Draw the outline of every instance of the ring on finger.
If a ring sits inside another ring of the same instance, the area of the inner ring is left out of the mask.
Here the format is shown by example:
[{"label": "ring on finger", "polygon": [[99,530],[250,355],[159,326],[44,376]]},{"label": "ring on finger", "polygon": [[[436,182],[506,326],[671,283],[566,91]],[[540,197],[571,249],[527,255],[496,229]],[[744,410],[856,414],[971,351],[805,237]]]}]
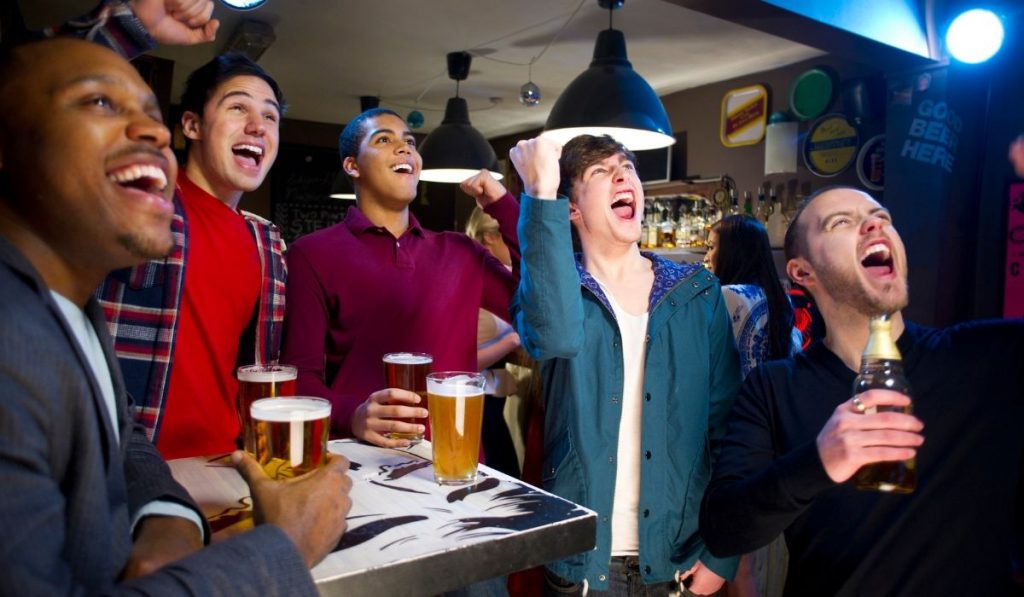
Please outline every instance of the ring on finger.
[{"label": "ring on finger", "polygon": [[851,401],[854,407],[859,413],[863,413],[866,411],[866,407],[861,400],[859,396],[854,396]]}]

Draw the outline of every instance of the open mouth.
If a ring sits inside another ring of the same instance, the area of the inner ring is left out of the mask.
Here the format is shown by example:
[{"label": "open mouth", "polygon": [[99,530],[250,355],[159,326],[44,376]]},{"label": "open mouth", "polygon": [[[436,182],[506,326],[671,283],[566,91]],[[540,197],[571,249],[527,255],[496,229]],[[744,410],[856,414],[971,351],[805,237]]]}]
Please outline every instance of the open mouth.
[{"label": "open mouth", "polygon": [[414,170],[411,164],[405,163],[401,163],[392,166],[391,168],[393,172],[404,174],[413,174]]},{"label": "open mouth", "polygon": [[861,265],[870,273],[874,275],[887,275],[893,273],[894,269],[893,261],[890,249],[885,245],[881,243],[870,245],[865,253],[861,261]]},{"label": "open mouth", "polygon": [[624,220],[630,220],[634,218],[636,206],[632,192],[620,192],[615,195],[615,200],[611,206],[612,211],[620,218]]},{"label": "open mouth", "polygon": [[232,152],[237,156],[248,161],[253,165],[258,167],[261,163],[264,155],[264,149],[258,146],[249,144],[239,144],[232,147]]},{"label": "open mouth", "polygon": [[107,174],[109,180],[120,186],[143,191],[147,193],[162,195],[166,188],[168,183],[166,174],[162,169],[153,165],[146,165],[136,164],[113,170]]}]

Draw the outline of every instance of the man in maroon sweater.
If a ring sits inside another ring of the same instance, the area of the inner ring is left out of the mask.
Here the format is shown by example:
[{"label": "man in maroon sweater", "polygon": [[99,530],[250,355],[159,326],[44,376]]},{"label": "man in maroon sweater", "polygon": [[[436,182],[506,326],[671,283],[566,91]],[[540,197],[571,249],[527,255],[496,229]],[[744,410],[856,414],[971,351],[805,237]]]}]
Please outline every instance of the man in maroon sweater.
[{"label": "man in maroon sweater", "polygon": [[385,387],[382,356],[389,352],[424,352],[433,355],[433,370],[476,370],[476,327],[480,307],[507,318],[508,305],[518,279],[518,245],[515,231],[519,205],[498,182],[482,171],[463,185],[486,211],[499,221],[502,235],[512,251],[514,272],[510,272],[482,246],[461,233],[425,231],[408,209],[416,194],[422,162],[413,136],[403,119],[391,110],[371,109],[352,120],[338,139],[344,171],[353,181],[358,202],[340,223],[301,238],[292,245],[288,255],[289,277],[282,361],[298,367],[298,393],[325,397],[332,402],[332,432],[353,436],[384,447],[408,446],[408,441],[385,437],[389,432],[422,433],[424,425],[402,422],[395,417],[426,418],[416,393]]}]

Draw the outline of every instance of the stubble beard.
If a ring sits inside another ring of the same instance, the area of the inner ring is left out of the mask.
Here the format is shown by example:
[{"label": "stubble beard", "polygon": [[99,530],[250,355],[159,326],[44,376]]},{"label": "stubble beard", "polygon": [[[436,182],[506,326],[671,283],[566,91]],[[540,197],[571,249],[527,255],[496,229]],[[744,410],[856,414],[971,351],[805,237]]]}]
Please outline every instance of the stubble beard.
[{"label": "stubble beard", "polygon": [[[817,267],[817,276],[822,286],[826,288],[835,301],[852,308],[857,312],[870,316],[895,313],[906,307],[908,303],[909,288],[906,282],[898,280],[887,282],[883,285],[881,293],[872,294],[861,279],[852,272],[846,272],[828,265]],[[903,285],[902,291],[897,290],[898,285]]]}]

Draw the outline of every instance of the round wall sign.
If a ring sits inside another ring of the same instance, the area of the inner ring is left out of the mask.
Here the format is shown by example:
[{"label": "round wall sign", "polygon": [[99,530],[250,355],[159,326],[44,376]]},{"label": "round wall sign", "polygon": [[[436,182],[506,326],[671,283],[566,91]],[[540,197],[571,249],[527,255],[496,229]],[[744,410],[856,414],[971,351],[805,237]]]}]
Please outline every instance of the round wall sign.
[{"label": "round wall sign", "polygon": [[884,189],[885,136],[884,134],[879,134],[866,141],[858,153],[856,167],[858,177],[863,185],[869,190],[880,191]]},{"label": "round wall sign", "polygon": [[809,120],[822,115],[832,102],[833,96],[833,80],[827,71],[821,68],[812,68],[799,75],[790,86],[789,94],[790,112],[800,120]]},{"label": "round wall sign", "polygon": [[808,169],[818,176],[827,177],[835,176],[845,170],[853,161],[857,155],[858,135],[856,128],[850,124],[843,114],[833,113],[822,117],[812,125],[804,141],[803,158]]}]

